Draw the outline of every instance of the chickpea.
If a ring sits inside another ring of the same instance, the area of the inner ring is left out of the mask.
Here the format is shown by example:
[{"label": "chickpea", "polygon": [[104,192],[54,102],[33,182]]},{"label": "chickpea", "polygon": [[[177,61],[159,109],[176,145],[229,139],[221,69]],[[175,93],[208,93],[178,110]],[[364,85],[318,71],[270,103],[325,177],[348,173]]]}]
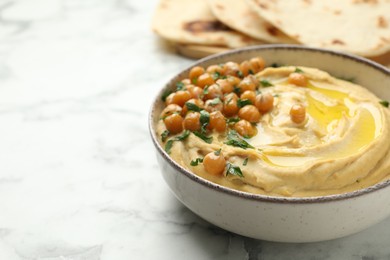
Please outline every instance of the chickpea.
[{"label": "chickpea", "polygon": [[256,97],[256,93],[257,92],[248,90],[246,91],[245,91],[241,94],[240,99],[245,100],[250,100],[252,104],[255,104]]},{"label": "chickpea", "polygon": [[241,81],[241,79],[235,76],[227,76],[226,80],[231,83],[231,84],[233,87],[238,85]]},{"label": "chickpea", "polygon": [[239,107],[238,109],[237,102],[238,98],[236,94],[234,93],[229,93],[231,94],[227,94],[224,99],[224,104],[223,111],[226,116],[231,117],[229,116],[233,116],[238,113]]},{"label": "chickpea", "polygon": [[255,105],[260,112],[262,113],[266,113],[272,109],[273,108],[274,98],[271,93],[263,93],[265,94],[260,94],[256,96]]},{"label": "chickpea", "polygon": [[167,106],[171,104],[175,104],[173,103],[174,97],[176,93],[172,93],[170,94],[166,97],[165,104]]},{"label": "chickpea", "polygon": [[221,98],[223,95],[223,93],[220,86],[216,84],[213,84],[207,88],[206,95],[205,93],[204,98],[205,100],[217,98]]},{"label": "chickpea", "polygon": [[192,131],[196,131],[200,129],[201,126],[200,121],[200,113],[198,112],[190,112],[185,116],[183,124],[185,129]]},{"label": "chickpea", "polygon": [[265,65],[265,62],[263,58],[259,57],[255,57],[255,58],[250,59],[251,68],[253,73],[255,74],[264,69]]},{"label": "chickpea", "polygon": [[221,65],[211,65],[205,70],[209,73],[212,74],[217,72],[218,73],[221,75],[224,75],[225,71],[225,68]]},{"label": "chickpea", "polygon": [[204,88],[206,86],[210,86],[215,83],[213,78],[212,77],[209,73],[205,73],[201,75],[200,75],[197,80],[197,83],[196,83],[199,87]]},{"label": "chickpea", "polygon": [[236,130],[241,136],[248,137],[252,137],[256,135],[257,131],[257,130],[251,123],[246,120],[243,119],[239,121],[234,125],[234,130]]},{"label": "chickpea", "polygon": [[[200,99],[191,99],[186,102],[187,103],[191,103],[202,109],[204,108],[204,102]],[[189,110],[188,109],[187,105],[185,104],[182,109],[181,113],[184,117],[186,115]]]},{"label": "chickpea", "polygon": [[185,85],[190,85],[191,84],[191,80],[188,78],[184,79],[180,81]]},{"label": "chickpea", "polygon": [[164,108],[160,116],[162,118],[164,118],[175,113],[178,114],[180,114],[182,111],[182,107],[178,106],[180,105],[174,104],[170,104]]},{"label": "chickpea", "polygon": [[305,76],[303,74],[294,72],[290,74],[288,78],[288,83],[293,84],[298,86],[302,86],[302,87],[307,85],[307,80]]},{"label": "chickpea", "polygon": [[210,99],[205,102],[205,104],[204,109],[210,113],[216,111],[222,111],[223,109],[223,104],[221,100],[218,101],[218,99]]},{"label": "chickpea", "polygon": [[234,62],[228,62],[224,64],[225,74],[226,75],[237,76],[240,71],[240,68],[238,64]]},{"label": "chickpea", "polygon": [[192,98],[193,98],[197,99],[203,97],[203,89],[197,86],[191,85],[189,85],[185,87],[187,88],[187,89],[190,93]]},{"label": "chickpea", "polygon": [[215,175],[222,175],[226,165],[226,161],[221,152],[219,155],[214,152],[210,152],[204,157],[203,162],[204,169],[210,174]]},{"label": "chickpea", "polygon": [[204,68],[199,66],[196,66],[192,68],[191,69],[189,73],[189,77],[191,81],[192,82],[205,72]]},{"label": "chickpea", "polygon": [[183,106],[190,98],[191,100],[191,95],[189,91],[179,90],[181,91],[178,91],[169,95],[166,100],[166,103],[167,105],[172,104],[176,104],[180,106]]},{"label": "chickpea", "polygon": [[243,61],[240,65],[240,69],[243,75],[246,76],[254,72],[252,71],[251,67],[251,63],[250,62],[246,60],[247,61]]},{"label": "chickpea", "polygon": [[249,77],[245,77],[238,85],[239,89],[240,87],[240,92],[242,93],[248,90],[253,91],[257,90],[256,89],[256,84],[253,82],[252,78],[248,76]]},{"label": "chickpea", "polygon": [[183,118],[178,114],[172,114],[168,116],[163,120],[165,125],[167,129],[170,133],[175,134],[180,133],[183,129],[182,122],[183,124]]},{"label": "chickpea", "polygon": [[293,122],[297,124],[300,124],[305,121],[306,115],[306,110],[304,106],[300,104],[296,104],[292,106],[290,110],[290,117]]},{"label": "chickpea", "polygon": [[216,85],[217,83],[221,88],[221,89],[224,94],[228,93],[233,92],[234,89],[232,83],[230,82],[226,79],[219,79],[216,81]]},{"label": "chickpea", "polygon": [[211,113],[210,114],[210,118],[209,127],[210,129],[214,129],[219,132],[224,132],[226,129],[226,122],[225,118],[221,112],[219,111],[215,111]]},{"label": "chickpea", "polygon": [[261,115],[257,108],[253,105],[246,105],[239,110],[238,115],[241,119],[244,119],[252,123],[256,123],[260,121]]}]

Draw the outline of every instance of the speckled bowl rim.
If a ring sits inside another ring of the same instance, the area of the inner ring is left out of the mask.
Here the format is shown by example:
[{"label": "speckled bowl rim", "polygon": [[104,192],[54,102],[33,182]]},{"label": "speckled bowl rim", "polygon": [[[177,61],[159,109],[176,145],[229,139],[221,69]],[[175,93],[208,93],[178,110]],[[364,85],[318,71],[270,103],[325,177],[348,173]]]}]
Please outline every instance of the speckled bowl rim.
[{"label": "speckled bowl rim", "polygon": [[154,100],[149,113],[149,131],[156,149],[169,164],[178,171],[190,179],[206,187],[225,194],[251,200],[264,202],[298,204],[306,204],[330,202],[350,199],[377,191],[389,186],[390,180],[387,180],[366,188],[346,193],[322,196],[310,197],[283,197],[258,194],[254,194],[225,187],[202,178],[181,166],[177,163],[167,154],[158,141],[153,123],[153,116],[161,96],[165,90],[174,84],[177,79],[184,73],[186,73],[192,67],[210,60],[225,57],[234,56],[240,53],[261,50],[286,50],[297,51],[318,52],[340,57],[369,66],[390,77],[390,70],[379,64],[365,58],[333,50],[285,44],[267,44],[269,45],[253,46],[237,49],[219,54],[212,55],[195,62],[171,78],[158,93]]}]

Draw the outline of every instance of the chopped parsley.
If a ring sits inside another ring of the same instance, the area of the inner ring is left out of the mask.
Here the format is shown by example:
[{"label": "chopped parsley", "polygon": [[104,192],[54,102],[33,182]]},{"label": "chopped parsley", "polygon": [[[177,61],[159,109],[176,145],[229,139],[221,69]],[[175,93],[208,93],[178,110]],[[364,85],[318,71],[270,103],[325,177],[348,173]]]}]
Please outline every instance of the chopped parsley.
[{"label": "chopped parsley", "polygon": [[166,90],[163,94],[162,93],[161,100],[165,102],[167,97],[172,93],[173,93],[172,90]]},{"label": "chopped parsley", "polygon": [[379,101],[379,103],[383,106],[387,108],[389,107],[389,101],[383,100]]},{"label": "chopped parsley", "polygon": [[212,78],[215,80],[219,79],[221,77],[221,73],[217,71],[212,74]]},{"label": "chopped parsley", "polygon": [[246,157],[243,162],[243,166],[246,166],[248,162],[249,158],[247,157]]},{"label": "chopped parsley", "polygon": [[231,130],[228,132],[227,141],[223,143],[233,146],[238,147],[245,149],[250,148],[254,148],[254,147],[244,140],[238,136],[237,132],[235,130]]},{"label": "chopped parsley", "polygon": [[305,72],[301,69],[297,67],[296,67],[294,72],[297,73],[303,73]]},{"label": "chopped parsley", "polygon": [[241,88],[236,86],[233,86],[233,92],[237,94],[238,96],[240,94],[241,90]]},{"label": "chopped parsley", "polygon": [[248,72],[250,75],[253,75],[254,73],[250,68]]},{"label": "chopped parsley", "polygon": [[193,103],[189,102],[186,102],[185,105],[189,111],[191,111],[200,112],[202,109],[198,107],[198,106]]},{"label": "chopped parsley", "polygon": [[206,86],[203,91],[203,95],[206,95],[210,92],[208,90],[209,86]]},{"label": "chopped parsley", "polygon": [[237,166],[230,163],[227,163],[227,167],[226,176],[230,175],[229,174],[241,177],[245,177],[244,176],[240,168]]},{"label": "chopped parsley", "polygon": [[218,150],[213,153],[217,156],[219,156],[221,153],[221,149]]},{"label": "chopped parsley", "polygon": [[239,78],[243,78],[244,76],[242,72],[241,71],[237,71],[236,73]]},{"label": "chopped parsley", "polygon": [[213,98],[215,99],[211,100],[210,105],[215,106],[221,103],[222,103],[220,99],[221,98],[216,97],[218,98]]},{"label": "chopped parsley", "polygon": [[213,137],[211,136],[209,137],[207,136],[203,133],[202,132],[194,131],[193,134],[207,143],[210,143],[208,144],[212,143],[213,139]]},{"label": "chopped parsley", "polygon": [[190,133],[190,131],[186,130],[182,133],[182,134],[171,139],[167,141],[167,143],[165,145],[165,151],[169,154],[174,142],[177,141],[182,141],[186,139],[188,137]]},{"label": "chopped parsley", "polygon": [[226,121],[227,124],[233,124],[239,121],[240,119],[237,117],[233,118],[228,118]]},{"label": "chopped parsley", "polygon": [[193,166],[197,166],[198,164],[203,162],[203,158],[196,158],[195,160],[191,160],[190,165]]},{"label": "chopped parsley", "polygon": [[182,82],[177,82],[176,85],[176,91],[183,90],[185,89],[185,84]]},{"label": "chopped parsley", "polygon": [[260,82],[263,87],[270,87],[274,85],[269,81],[265,79],[261,79]]},{"label": "chopped parsley", "polygon": [[238,99],[237,101],[237,105],[240,109],[241,108],[247,105],[251,105],[253,103],[248,99]]},{"label": "chopped parsley", "polygon": [[165,142],[168,137],[170,133],[168,130],[166,130],[161,134],[161,138],[162,142]]},{"label": "chopped parsley", "polygon": [[210,113],[205,110],[201,110],[200,113],[200,120],[199,118],[201,125],[203,134],[205,131],[205,127],[209,124],[210,118]]}]

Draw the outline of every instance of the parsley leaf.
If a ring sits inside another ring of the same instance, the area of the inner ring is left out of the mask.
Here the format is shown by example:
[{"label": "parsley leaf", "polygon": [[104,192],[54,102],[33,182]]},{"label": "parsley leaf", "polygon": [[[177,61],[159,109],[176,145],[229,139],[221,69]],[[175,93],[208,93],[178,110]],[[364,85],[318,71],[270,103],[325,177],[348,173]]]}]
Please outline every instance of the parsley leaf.
[{"label": "parsley leaf", "polygon": [[243,166],[246,166],[248,162],[249,158],[247,157],[246,157],[243,163]]},{"label": "parsley leaf", "polygon": [[210,143],[208,144],[212,143],[213,139],[213,137],[211,136],[209,137],[204,134],[204,133],[196,131],[194,131],[193,134],[201,139],[207,143]]},{"label": "parsley leaf", "polygon": [[178,82],[177,81],[176,86],[177,90],[176,88],[177,91],[182,90],[184,89],[185,85],[183,82]]},{"label": "parsley leaf", "polygon": [[161,138],[162,142],[165,142],[168,137],[170,133],[168,130],[166,130],[161,134]]},{"label": "parsley leaf", "polygon": [[238,96],[240,94],[241,88],[236,86],[233,86],[233,92],[237,94]]},{"label": "parsley leaf", "polygon": [[189,130],[185,130],[182,134],[176,137],[175,138],[176,141],[182,141],[184,140],[189,136],[190,132]]},{"label": "parsley leaf", "polygon": [[223,143],[233,146],[242,148],[244,149],[251,148],[253,149],[254,147],[244,140],[238,136],[237,132],[235,130],[231,130],[228,132],[227,141]]},{"label": "parsley leaf", "polygon": [[237,71],[236,73],[239,78],[243,78],[244,76],[242,72],[241,71]]},{"label": "parsley leaf", "polygon": [[198,106],[193,103],[189,102],[186,102],[185,105],[189,111],[191,111],[200,112],[202,109],[198,107]]},{"label": "parsley leaf", "polygon": [[215,98],[212,100],[211,101],[209,104],[213,106],[217,106],[215,105],[219,104],[223,102],[219,99],[221,98],[216,97],[218,98]]},{"label": "parsley leaf", "polygon": [[253,103],[248,99],[238,99],[237,101],[237,105],[240,109],[241,108],[247,105],[251,105]]},{"label": "parsley leaf", "polygon": [[273,84],[267,80],[263,79],[261,80],[260,81],[261,85],[264,87],[269,87],[273,86]]},{"label": "parsley leaf", "polygon": [[236,118],[229,118],[226,120],[227,124],[233,124],[239,121],[240,120],[237,116]]},{"label": "parsley leaf", "polygon": [[200,113],[200,120],[199,118],[202,128],[205,128],[209,122],[210,120],[210,116],[209,112],[208,112],[205,110],[201,110]]},{"label": "parsley leaf", "polygon": [[197,166],[198,164],[203,162],[203,158],[196,158],[195,160],[191,160],[190,165],[193,166]]},{"label": "parsley leaf", "polygon": [[303,73],[305,72],[301,69],[297,67],[296,67],[294,72],[297,73]]},{"label": "parsley leaf", "polygon": [[245,177],[244,176],[240,168],[237,166],[230,163],[227,163],[227,167],[226,176],[230,175],[229,174],[241,177]]},{"label": "parsley leaf", "polygon": [[166,142],[168,143],[166,143],[164,148],[167,153],[169,154],[174,142],[177,141],[182,141],[184,140],[189,136],[190,132],[189,130],[185,130],[182,134],[171,139]]},{"label": "parsley leaf", "polygon": [[212,76],[212,77],[214,80],[215,81],[221,77],[221,73],[217,71],[213,73]]},{"label": "parsley leaf", "polygon": [[383,100],[378,102],[383,106],[387,108],[389,107],[389,101]]},{"label": "parsley leaf", "polygon": [[218,150],[213,153],[217,156],[219,156],[221,153],[221,149]]},{"label": "parsley leaf", "polygon": [[203,91],[203,95],[206,95],[210,92],[208,90],[209,86],[206,86]]},{"label": "parsley leaf", "polygon": [[173,145],[174,140],[172,139],[171,139],[166,142],[168,143],[166,143],[164,148],[167,153],[169,154],[171,149]]},{"label": "parsley leaf", "polygon": [[173,93],[172,90],[166,90],[163,94],[162,93],[161,100],[165,102],[167,97],[172,93]]}]

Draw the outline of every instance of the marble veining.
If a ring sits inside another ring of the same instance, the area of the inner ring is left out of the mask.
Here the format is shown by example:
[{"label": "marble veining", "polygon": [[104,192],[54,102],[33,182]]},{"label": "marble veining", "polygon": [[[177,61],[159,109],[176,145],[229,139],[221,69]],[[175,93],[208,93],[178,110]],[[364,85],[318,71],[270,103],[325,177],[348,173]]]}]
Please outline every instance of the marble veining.
[{"label": "marble veining", "polygon": [[390,259],[390,219],[356,235],[332,241],[309,244],[285,244],[254,240],[224,231],[202,220],[182,205],[171,193],[161,177],[147,127],[147,117],[152,99],[160,87],[173,75],[193,61],[176,55],[173,48],[156,37],[150,29],[150,23],[157,1],[112,0],[1,0],[0,5],[0,260],[69,260],[159,259]]}]

